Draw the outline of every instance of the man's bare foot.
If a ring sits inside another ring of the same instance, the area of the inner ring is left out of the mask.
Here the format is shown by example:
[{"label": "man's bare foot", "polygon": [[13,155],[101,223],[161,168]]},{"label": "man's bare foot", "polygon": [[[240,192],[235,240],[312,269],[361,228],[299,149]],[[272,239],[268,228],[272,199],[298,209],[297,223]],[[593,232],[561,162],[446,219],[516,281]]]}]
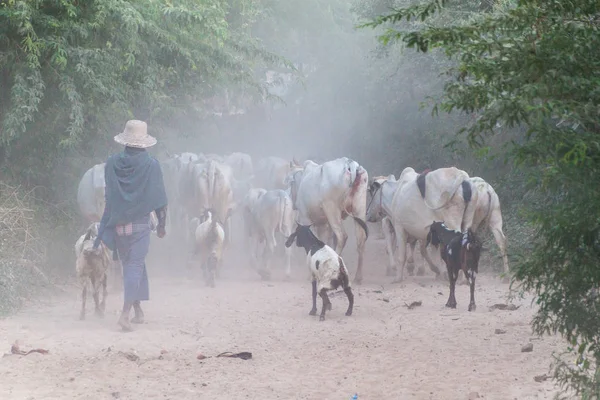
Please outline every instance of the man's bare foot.
[{"label": "man's bare foot", "polygon": [[124,332],[131,332],[132,330],[131,323],[130,325],[129,318],[125,315],[121,315],[121,316],[118,321],[118,323],[121,327]]},{"label": "man's bare foot", "polygon": [[144,322],[144,314],[139,304],[134,304],[134,310],[135,314],[134,318],[131,319],[131,323],[138,324],[143,324]]}]

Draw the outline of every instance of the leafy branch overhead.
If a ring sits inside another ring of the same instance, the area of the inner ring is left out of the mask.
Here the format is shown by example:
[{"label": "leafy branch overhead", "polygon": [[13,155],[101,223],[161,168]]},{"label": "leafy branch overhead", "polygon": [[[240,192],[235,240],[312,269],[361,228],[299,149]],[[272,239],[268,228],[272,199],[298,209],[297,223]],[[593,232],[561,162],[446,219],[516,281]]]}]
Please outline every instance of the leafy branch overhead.
[{"label": "leafy branch overhead", "polygon": [[[135,116],[153,121],[166,121],[178,112],[193,112],[193,105],[225,88],[237,88],[260,98],[265,96],[265,87],[255,78],[256,67],[263,65],[290,65],[269,52],[250,36],[239,34],[239,28],[228,23],[229,3],[219,0],[194,1],[190,0],[173,1],[141,0],[125,1],[112,0],[77,2],[50,0],[32,2],[13,0],[1,3],[0,12],[0,89],[10,95],[0,98],[1,143],[4,151],[16,150],[44,132],[64,132],[47,138],[55,146],[73,146],[91,132],[113,127],[111,123]],[[108,113],[113,121],[106,121]]]},{"label": "leafy branch overhead", "polygon": [[[538,231],[532,249],[516,267],[515,278],[523,284],[523,289],[536,291],[540,308],[532,324],[537,333],[559,332],[570,341],[579,360],[577,368],[561,362],[556,370],[557,381],[586,398],[599,398],[600,333],[599,296],[590,297],[590,292],[600,287],[600,177],[600,16],[600,2],[593,0],[560,1],[556,0],[524,0],[499,2],[492,10],[455,23],[438,24],[430,22],[433,15],[445,15],[457,2],[437,0],[428,3],[397,8],[362,25],[362,27],[385,28],[378,38],[386,44],[397,41],[422,53],[440,47],[453,62],[449,69],[442,99],[434,106],[448,112],[455,111],[475,116],[463,130],[472,146],[483,145],[490,136],[522,131],[509,150],[510,157],[529,174],[535,201],[524,205]],[[416,19],[425,22],[407,27],[403,24]]]}]

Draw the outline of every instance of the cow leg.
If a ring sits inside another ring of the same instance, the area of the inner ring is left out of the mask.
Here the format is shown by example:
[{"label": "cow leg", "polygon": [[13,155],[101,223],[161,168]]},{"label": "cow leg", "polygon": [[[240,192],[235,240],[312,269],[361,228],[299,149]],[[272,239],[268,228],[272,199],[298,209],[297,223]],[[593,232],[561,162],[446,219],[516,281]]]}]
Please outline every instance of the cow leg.
[{"label": "cow leg", "polygon": [[416,245],[416,240],[412,241],[410,241],[406,244],[407,250],[407,270],[410,276],[414,275],[415,264],[414,259],[414,252]]},{"label": "cow leg", "polygon": [[316,305],[317,289],[317,283],[315,279],[313,277],[312,284],[312,308],[310,312],[309,311],[309,315],[313,316],[316,315],[317,309]]},{"label": "cow leg", "polygon": [[376,228],[377,232],[377,239],[381,240],[382,239],[386,239],[385,231],[387,228],[386,224],[384,220],[381,221],[383,222],[376,224],[378,223],[374,224],[378,227]]},{"label": "cow leg", "polygon": [[[431,270],[435,273],[436,279],[439,279],[441,273],[439,269],[435,264],[432,259],[428,251],[427,252],[426,242],[420,241],[420,251],[423,258],[425,259],[429,266]],[[418,269],[422,271],[422,267]]]},{"label": "cow leg", "polygon": [[388,265],[386,269],[386,276],[393,276],[395,272],[396,268],[394,257],[395,250],[396,238],[395,232],[391,228],[391,221],[384,220],[386,224],[383,229],[384,229],[384,235],[386,243],[386,252],[388,256]]},{"label": "cow leg", "polygon": [[262,240],[259,236],[254,236],[254,238],[252,241],[252,252],[251,250],[252,258],[252,267],[255,271],[259,269],[259,255],[260,247]]},{"label": "cow leg", "polygon": [[217,260],[216,256],[210,254],[206,263],[205,278],[206,285],[212,288],[216,287],[215,286],[216,271],[217,265]]},{"label": "cow leg", "polygon": [[226,221],[225,225],[227,228],[226,232],[225,230],[226,237],[225,242],[228,246],[228,247],[232,245],[232,218],[230,217],[228,217]]},{"label": "cow leg", "polygon": [[273,259],[276,243],[273,231],[266,235],[266,243],[264,253],[264,277],[261,273],[261,277],[266,280],[270,279],[271,271],[272,257]]},{"label": "cow leg", "polygon": [[[493,235],[496,243],[499,247],[503,262],[503,271],[504,275],[503,282],[507,284],[510,280],[509,274],[510,272],[508,263],[508,259],[506,249],[506,238],[502,231],[501,227],[494,226],[491,230]],[[489,225],[491,226],[492,221]]]},{"label": "cow leg", "polygon": [[80,320],[84,320],[85,318],[85,312],[87,296],[87,284],[88,286],[87,278],[85,278],[81,280],[81,282],[83,287],[82,290],[82,304],[80,314]]},{"label": "cow leg", "polygon": [[450,266],[448,264],[447,266],[447,270],[449,278],[450,284],[450,291],[448,300],[446,304],[446,307],[452,308],[456,308],[457,303],[455,297],[455,291],[456,281],[458,277],[459,273],[460,270],[456,270]]},{"label": "cow leg", "polygon": [[327,310],[331,310],[332,306],[327,294],[327,290],[326,289],[322,289],[319,293],[322,299],[322,308],[320,316],[320,321],[324,321],[325,319],[325,314]]},{"label": "cow leg", "polygon": [[100,308],[103,314],[105,311],[106,306],[107,290],[107,277],[106,272],[103,277],[101,285],[102,285],[103,292],[102,293],[102,300],[100,306]]},{"label": "cow leg", "polygon": [[330,227],[337,240],[336,243],[335,250],[338,255],[341,255],[344,248],[346,244],[348,236],[344,229],[342,222],[341,214],[339,210],[336,205],[332,204],[323,204],[323,210],[325,215],[328,221]]},{"label": "cow leg", "polygon": [[[406,244],[407,238],[407,233],[401,228],[396,228],[396,267],[397,265],[396,277],[392,283],[398,283],[404,281],[404,272],[406,261],[406,254],[407,248]],[[395,227],[400,227],[400,224],[394,223]]]},{"label": "cow leg", "polygon": [[290,248],[286,248],[284,249],[285,255],[285,266],[286,264],[285,271],[286,279],[290,279],[291,277],[291,253],[292,251],[291,246]]},{"label": "cow leg", "polygon": [[355,227],[356,245],[357,243],[358,260],[356,273],[354,281],[357,285],[362,283],[363,275],[362,269],[363,269],[364,254],[365,246],[367,238],[366,233],[358,222],[354,221]]},{"label": "cow leg", "polygon": [[472,270],[468,272],[471,274],[470,285],[470,302],[468,307],[468,311],[475,311],[476,307],[474,295],[475,288],[476,272],[475,274]]}]

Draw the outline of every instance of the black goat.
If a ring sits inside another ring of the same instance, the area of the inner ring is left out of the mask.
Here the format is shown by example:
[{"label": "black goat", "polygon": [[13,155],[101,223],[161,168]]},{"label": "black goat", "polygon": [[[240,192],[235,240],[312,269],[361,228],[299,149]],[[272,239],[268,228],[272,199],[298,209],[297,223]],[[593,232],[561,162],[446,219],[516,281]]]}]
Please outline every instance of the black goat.
[{"label": "black goat", "polygon": [[427,245],[431,244],[437,247],[441,244],[440,251],[441,257],[446,264],[450,283],[450,294],[445,307],[456,308],[457,303],[455,297],[455,287],[461,268],[470,283],[470,300],[468,311],[476,311],[476,306],[474,296],[475,284],[482,244],[470,229],[463,233],[447,228],[443,222],[433,222],[427,237]]},{"label": "black goat", "polygon": [[309,266],[312,278],[312,308],[309,315],[316,315],[317,310],[316,303],[317,291],[322,299],[322,310],[320,316],[322,322],[325,318],[325,314],[326,310],[331,310],[332,306],[327,294],[327,291],[336,289],[341,286],[347,296],[349,303],[346,316],[352,315],[354,296],[352,292],[347,269],[341,257],[336,253],[334,249],[324,243],[315,236],[308,226],[298,224],[295,232],[290,235],[285,244],[286,247],[290,247],[296,239],[296,247],[303,247],[308,255],[310,253]]}]

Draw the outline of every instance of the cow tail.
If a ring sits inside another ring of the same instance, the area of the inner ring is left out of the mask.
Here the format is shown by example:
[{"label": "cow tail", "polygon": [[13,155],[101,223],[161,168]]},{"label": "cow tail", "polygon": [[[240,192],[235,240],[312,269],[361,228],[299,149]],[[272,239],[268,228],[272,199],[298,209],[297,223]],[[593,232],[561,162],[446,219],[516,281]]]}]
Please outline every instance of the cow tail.
[{"label": "cow tail", "polygon": [[465,205],[464,204],[463,214],[461,222],[461,232],[472,226],[465,226],[465,219],[468,212],[471,216],[471,225],[473,222],[473,213],[475,212],[474,208],[477,206],[477,202],[473,200],[473,186],[469,180],[464,180],[460,186],[462,188]]},{"label": "cow tail", "polygon": [[482,225],[484,226],[488,226],[491,213],[492,209],[491,211],[492,196],[489,190],[487,191],[488,199],[488,206],[486,214],[480,226]]},{"label": "cow tail", "polygon": [[216,170],[214,161],[210,160],[208,164],[207,177],[208,175],[208,191],[210,199],[209,206],[209,207],[213,207],[212,201],[215,197],[215,178]]},{"label": "cow tail", "polygon": [[367,240],[369,236],[368,226],[367,228],[365,221],[358,217],[353,216],[353,218],[357,224],[358,223],[361,226],[365,233],[366,237]]}]

